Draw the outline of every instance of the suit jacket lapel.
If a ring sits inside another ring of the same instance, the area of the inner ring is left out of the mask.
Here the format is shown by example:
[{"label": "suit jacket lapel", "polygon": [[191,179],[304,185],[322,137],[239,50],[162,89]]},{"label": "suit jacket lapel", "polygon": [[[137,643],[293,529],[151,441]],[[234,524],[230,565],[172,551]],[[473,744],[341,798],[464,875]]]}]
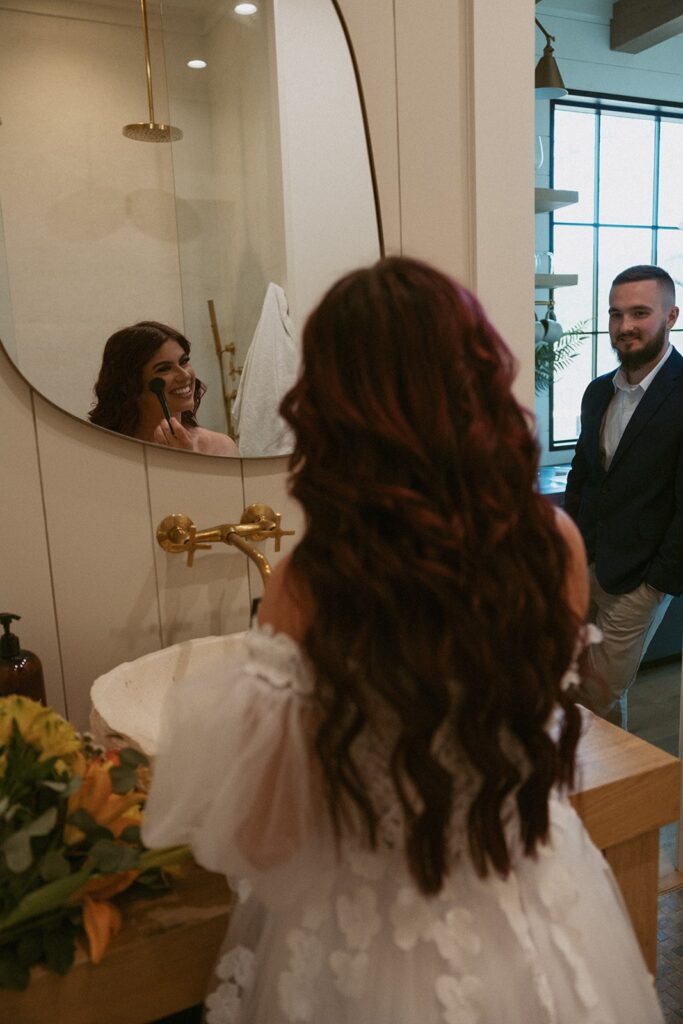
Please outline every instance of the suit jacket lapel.
[{"label": "suit jacket lapel", "polygon": [[600,437],[602,421],[607,408],[614,394],[614,386],[612,382],[613,375],[603,379],[600,392],[595,395],[595,401],[590,414],[590,424],[586,423],[586,435],[590,440],[590,456],[599,467],[603,467],[602,455],[600,449]]},{"label": "suit jacket lapel", "polygon": [[610,466],[611,471],[639,434],[657,410],[666,397],[674,387],[683,370],[683,357],[674,349],[664,365],[657,374],[640,401],[626,427],[616,450]]}]

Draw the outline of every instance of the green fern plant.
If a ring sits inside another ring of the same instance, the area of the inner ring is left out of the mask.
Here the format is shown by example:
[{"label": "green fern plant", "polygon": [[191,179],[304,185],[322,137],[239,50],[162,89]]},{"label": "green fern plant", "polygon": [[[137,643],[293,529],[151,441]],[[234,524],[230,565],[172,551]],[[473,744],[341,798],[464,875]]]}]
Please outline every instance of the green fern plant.
[{"label": "green fern plant", "polygon": [[557,341],[542,340],[536,343],[535,350],[535,390],[538,395],[547,390],[556,374],[566,369],[578,354],[582,344],[588,336],[586,332],[587,327],[591,322],[591,318],[578,323],[564,332]]}]

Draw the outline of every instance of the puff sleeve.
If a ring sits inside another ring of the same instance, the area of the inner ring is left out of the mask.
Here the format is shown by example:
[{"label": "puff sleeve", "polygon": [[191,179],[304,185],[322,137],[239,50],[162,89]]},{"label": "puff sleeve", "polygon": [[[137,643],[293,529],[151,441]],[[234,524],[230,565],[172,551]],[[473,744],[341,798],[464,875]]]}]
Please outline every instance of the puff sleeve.
[{"label": "puff sleeve", "polygon": [[153,765],[152,784],[144,815],[142,839],[149,848],[187,843],[199,865],[235,879],[247,879],[258,896],[268,904],[294,900],[304,886],[310,886],[312,873],[324,873],[334,846],[322,794],[320,774],[312,743],[315,726],[315,705],[311,697],[312,677],[299,646],[285,634],[273,634],[270,627],[257,627],[245,635],[243,648],[220,678],[182,683],[171,688],[164,706],[160,747]]}]

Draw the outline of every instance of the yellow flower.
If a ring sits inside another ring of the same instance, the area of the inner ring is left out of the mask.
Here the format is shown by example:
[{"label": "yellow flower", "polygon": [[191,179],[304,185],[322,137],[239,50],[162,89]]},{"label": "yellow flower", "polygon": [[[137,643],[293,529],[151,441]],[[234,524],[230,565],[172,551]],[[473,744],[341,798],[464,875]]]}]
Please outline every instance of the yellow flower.
[{"label": "yellow flower", "polygon": [[[24,739],[39,748],[41,761],[53,757],[61,758],[58,767],[69,770],[74,757],[81,749],[81,740],[71,724],[64,719],[51,708],[42,706],[39,702],[17,695],[0,698],[0,746],[8,742],[12,732],[12,722],[15,721]],[[0,761],[0,775],[4,774],[5,760],[3,757]]]}]

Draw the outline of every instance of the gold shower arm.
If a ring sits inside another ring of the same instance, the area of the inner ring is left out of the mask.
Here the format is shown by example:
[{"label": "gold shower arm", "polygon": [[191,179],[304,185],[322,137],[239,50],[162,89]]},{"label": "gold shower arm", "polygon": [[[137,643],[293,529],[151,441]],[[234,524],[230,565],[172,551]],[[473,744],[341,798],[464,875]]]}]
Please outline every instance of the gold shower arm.
[{"label": "gold shower arm", "polygon": [[293,535],[294,531],[281,529],[281,515],[265,504],[256,503],[245,508],[238,524],[222,524],[199,531],[188,516],[176,513],[164,518],[157,528],[156,535],[158,544],[169,553],[186,553],[188,568],[193,565],[195,551],[210,548],[213,543],[225,543],[235,546],[254,562],[265,584],[271,572],[270,564],[263,554],[255,548],[251,542],[259,542],[272,538],[275,542],[275,551],[280,551],[280,541],[283,536]]},{"label": "gold shower arm", "polygon": [[154,113],[152,83],[151,63],[149,37],[146,4],[146,0],[140,0],[143,25],[144,43],[146,74],[149,114],[149,123],[154,124]]}]

